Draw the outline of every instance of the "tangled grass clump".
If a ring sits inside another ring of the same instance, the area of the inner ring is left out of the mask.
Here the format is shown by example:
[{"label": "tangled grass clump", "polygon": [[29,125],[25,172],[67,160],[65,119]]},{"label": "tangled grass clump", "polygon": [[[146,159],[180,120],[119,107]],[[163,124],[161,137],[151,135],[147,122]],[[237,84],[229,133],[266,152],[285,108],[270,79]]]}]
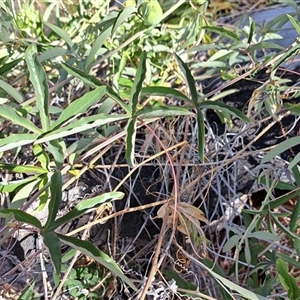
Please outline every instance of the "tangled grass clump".
[{"label": "tangled grass clump", "polygon": [[[0,276],[1,296],[5,299],[65,299],[184,299],[299,299],[300,240],[299,235],[299,144],[299,90],[296,78],[299,74],[295,63],[299,49],[299,39],[287,47],[277,44],[272,25],[290,23],[294,32],[300,33],[299,22],[293,14],[279,16],[263,35],[259,30],[260,24],[250,17],[242,28],[236,23],[221,25],[212,13],[232,9],[231,3],[216,10],[206,1],[144,1],[125,1],[124,5],[111,6],[111,1],[94,1],[34,3],[26,1],[19,8],[13,0],[1,3],[0,56],[1,128],[0,153],[1,181]],[[294,1],[289,7],[298,9]]]}]

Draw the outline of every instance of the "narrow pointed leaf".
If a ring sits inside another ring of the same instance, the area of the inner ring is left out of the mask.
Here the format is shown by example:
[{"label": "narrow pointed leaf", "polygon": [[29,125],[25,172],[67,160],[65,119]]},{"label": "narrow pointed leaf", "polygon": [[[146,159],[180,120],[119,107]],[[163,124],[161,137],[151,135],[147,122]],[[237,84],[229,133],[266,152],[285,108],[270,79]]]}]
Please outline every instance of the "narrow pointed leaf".
[{"label": "narrow pointed leaf", "polygon": [[294,259],[288,255],[287,255],[283,253],[277,252],[279,253],[276,253],[277,256],[282,259],[286,262],[290,264],[294,267],[298,269],[300,268],[300,262]]},{"label": "narrow pointed leaf", "polygon": [[58,275],[62,274],[61,273],[61,254],[60,241],[57,235],[57,234],[52,231],[44,231],[46,232],[41,232],[41,234],[43,237],[44,244],[45,244],[49,251],[50,256],[53,264],[54,265],[55,273]]},{"label": "narrow pointed leaf", "polygon": [[157,106],[153,107],[145,107],[137,111],[136,114],[137,117],[149,118],[158,117],[177,116],[182,115],[193,115],[193,113],[186,109],[180,107],[172,106]]},{"label": "narrow pointed leaf", "polygon": [[296,136],[296,137],[289,138],[289,139],[284,141],[280,143],[273,149],[268,152],[263,158],[261,162],[262,164],[267,162],[269,161],[278,155],[291,148],[295,146],[300,144],[300,136]]},{"label": "narrow pointed leaf", "polygon": [[30,165],[24,165],[12,164],[0,163],[0,168],[3,169],[8,170],[12,172],[19,173],[24,173],[28,174],[32,173],[43,174],[48,172],[48,170],[44,168]]},{"label": "narrow pointed leaf", "polygon": [[[2,75],[8,72],[12,72],[10,71],[13,70],[16,65],[23,60],[23,57],[21,57],[17,59],[1,66],[0,69],[0,75]],[[3,43],[3,40],[2,41]]]},{"label": "narrow pointed leaf", "polygon": [[134,13],[137,11],[136,7],[134,6],[128,6],[121,10],[121,11],[118,15],[114,23],[111,33],[112,36],[119,27],[122,24]]},{"label": "narrow pointed leaf", "polygon": [[0,108],[0,116],[6,119],[11,121],[14,125],[19,125],[24,128],[25,128],[34,133],[38,133],[39,134],[43,132],[38,128],[30,121],[27,118],[23,117],[16,112],[18,111],[10,107],[3,105],[1,105]]},{"label": "narrow pointed leaf", "polygon": [[298,300],[300,296],[300,289],[297,282],[295,278],[292,277],[289,273],[287,263],[285,262],[280,258],[279,257],[276,261],[276,266],[279,277],[281,283],[287,291],[288,297],[288,299],[294,300]]},{"label": "narrow pointed leaf", "polygon": [[171,98],[183,100],[191,104],[192,102],[187,96],[180,92],[175,89],[167,87],[157,86],[149,86],[151,87],[146,87],[142,88],[141,94],[147,96],[156,96],[169,97]]},{"label": "narrow pointed leaf", "polygon": [[[268,298],[259,295],[254,293],[251,291],[236,284],[228,279],[225,278],[224,275],[221,275],[216,272],[215,272],[213,268],[206,266],[203,262],[202,264],[201,260],[197,262],[206,270],[207,270],[210,275],[221,284],[228,288],[228,289],[236,291],[238,293],[246,299],[257,300],[267,300]],[[185,254],[185,251],[182,252]]]},{"label": "narrow pointed leaf", "polygon": [[93,116],[80,118],[79,120],[75,121],[64,127],[62,127],[56,130],[54,130],[48,134],[45,135],[41,138],[35,141],[35,144],[41,143],[68,136],[77,133],[82,132],[86,130],[107,124],[111,122],[121,121],[128,118],[128,116],[126,115],[116,115],[102,114],[98,114]]},{"label": "narrow pointed leaf", "polygon": [[290,229],[293,233],[294,232],[297,230],[299,220],[300,210],[300,198],[298,195],[298,197],[295,204],[291,217],[290,224],[289,223]]},{"label": "narrow pointed leaf", "polygon": [[129,120],[126,129],[126,150],[125,157],[128,164],[132,167],[134,166],[134,154],[135,148],[136,128],[136,118],[134,117]]},{"label": "narrow pointed leaf", "polygon": [[79,114],[86,112],[90,107],[98,102],[103,96],[105,92],[105,86],[102,86],[97,88],[93,91],[87,93],[83,96],[81,98],[77,99],[70,104],[67,108],[65,108],[57,120],[53,123],[52,128],[58,127],[66,121],[73,117],[74,117]]},{"label": "narrow pointed leaf", "polygon": [[295,248],[298,257],[300,257],[300,240],[298,239],[294,239],[293,241],[294,245],[294,250]]},{"label": "narrow pointed leaf", "polygon": [[124,197],[124,193],[118,192],[110,192],[96,197],[85,200],[84,200],[75,206],[72,210],[62,217],[58,219],[54,222],[50,228],[52,230],[53,230],[58,227],[77,218],[82,215],[88,213],[101,205],[105,203],[111,202],[113,200],[120,200]]},{"label": "narrow pointed leaf", "polygon": [[35,145],[33,148],[33,152],[35,157],[40,163],[40,164],[44,170],[47,170],[49,166],[50,162],[50,159],[47,153],[41,145]]},{"label": "narrow pointed leaf", "polygon": [[295,19],[295,18],[288,14],[287,15],[287,16],[290,21],[296,30],[299,36],[300,36],[300,22]]},{"label": "narrow pointed leaf", "polygon": [[182,73],[183,73],[187,86],[188,85],[191,96],[191,99],[194,106],[196,106],[198,101],[198,95],[195,81],[188,67],[187,66],[179,56],[175,53],[174,52],[175,57],[180,68]]},{"label": "narrow pointed leaf", "polygon": [[241,111],[231,106],[230,106],[218,101],[203,101],[197,105],[200,108],[206,108],[215,110],[219,110],[221,111],[235,116],[247,123],[251,122],[250,121]]},{"label": "narrow pointed leaf", "polygon": [[90,107],[98,102],[102,98],[104,94],[106,89],[105,86],[101,86],[92,91],[87,93],[82,97],[72,102],[68,107],[64,109],[62,113],[57,120],[53,123],[52,128],[59,126],[66,121],[71,118],[77,115],[87,111]]},{"label": "narrow pointed leaf", "polygon": [[287,60],[291,58],[292,56],[297,54],[297,53],[300,49],[300,44],[296,43],[298,44],[293,45],[290,49],[286,50],[282,56],[280,56],[278,60],[274,63],[272,67],[272,71],[276,70],[279,66]]},{"label": "narrow pointed leaf", "polygon": [[109,27],[102,31],[101,33],[96,39],[94,43],[86,60],[85,67],[85,69],[88,69],[93,62],[94,62],[96,57],[99,50],[108,38],[111,32],[111,28],[113,27]]},{"label": "narrow pointed leaf", "polygon": [[145,51],[143,51],[140,57],[140,61],[138,69],[136,73],[134,83],[131,89],[130,106],[132,116],[134,116],[137,110],[137,107],[142,89],[142,86],[144,81],[146,77],[146,63],[147,55]]},{"label": "narrow pointed leaf", "polygon": [[211,26],[203,26],[202,29],[210,31],[221,35],[234,41],[240,41],[240,39],[234,32],[227,29],[221,27]]},{"label": "narrow pointed leaf", "polygon": [[55,25],[44,21],[43,23],[52,30],[64,40],[69,47],[69,48],[73,50],[74,54],[78,55],[76,53],[78,47],[77,46],[72,40],[68,33],[61,28]]},{"label": "narrow pointed leaf", "polygon": [[2,152],[20,147],[25,145],[32,144],[36,139],[40,135],[36,134],[13,134],[9,136],[0,140],[0,152]]},{"label": "narrow pointed leaf", "polygon": [[58,139],[54,139],[47,143],[47,146],[48,150],[52,155],[54,159],[55,163],[57,169],[61,169],[63,166],[63,165],[65,158],[64,150],[63,149],[64,141],[59,142],[59,140]]},{"label": "narrow pointed leaf", "polygon": [[46,74],[44,70],[37,57],[37,50],[36,46],[33,42],[27,49],[25,53],[25,58],[29,72],[30,76],[30,80],[33,84],[36,95],[36,104],[39,111],[42,127],[44,132],[48,131],[50,126],[49,111],[49,94],[47,81]]},{"label": "narrow pointed leaf", "polygon": [[278,235],[273,234],[269,232],[260,231],[256,231],[251,233],[247,236],[250,238],[250,237],[264,240],[276,241],[280,241],[280,239]]},{"label": "narrow pointed leaf", "polygon": [[133,290],[137,291],[137,289],[131,281],[131,280],[126,277],[123,273],[122,271],[113,259],[111,259],[108,255],[101,251],[93,245],[90,242],[77,239],[73,237],[70,237],[58,234],[59,239],[66,244],[78,250],[82,253],[87,255],[95,260],[118,276],[118,277],[130,286]]},{"label": "narrow pointed leaf", "polygon": [[54,222],[56,218],[58,211],[62,198],[62,176],[60,171],[57,171],[52,175],[51,180],[50,188],[51,194],[51,198],[49,202],[48,209],[49,211],[47,220],[45,225],[44,226],[44,230],[47,230],[49,226],[51,226]]},{"label": "narrow pointed leaf", "polygon": [[22,103],[23,101],[23,97],[19,92],[6,82],[2,80],[0,80],[0,88],[1,88],[5,91],[19,103]]},{"label": "narrow pointed leaf", "polygon": [[197,118],[197,123],[198,131],[197,129],[198,137],[198,152],[201,162],[204,162],[204,157],[205,139],[205,126],[204,117],[202,111],[197,106],[197,115],[196,120]]},{"label": "narrow pointed leaf", "polygon": [[29,285],[23,290],[21,294],[18,298],[18,300],[26,300],[33,299],[34,296],[33,295],[35,287],[36,282],[34,279],[31,283],[30,281],[30,285]]},{"label": "narrow pointed leaf", "polygon": [[23,211],[16,209],[1,209],[0,212],[0,216],[4,218],[14,219],[17,221],[27,224],[29,224],[37,228],[41,229],[42,227],[42,226],[39,220],[33,216]]},{"label": "narrow pointed leaf", "polygon": [[238,245],[241,238],[241,236],[237,235],[233,235],[233,236],[229,238],[229,239],[225,244],[223,248],[223,252],[227,252],[231,250],[233,247],[237,247],[237,245]]},{"label": "narrow pointed leaf", "polygon": [[59,47],[53,47],[55,48],[51,48],[41,53],[38,58],[41,63],[48,60],[59,57],[60,56],[64,56],[62,55],[68,54],[69,51],[70,50]]},{"label": "narrow pointed leaf", "polygon": [[0,182],[0,193],[4,193],[15,192],[35,181],[38,177],[39,176],[35,176],[24,179],[14,181],[4,182]]},{"label": "narrow pointed leaf", "polygon": [[72,66],[65,64],[62,63],[63,68],[68,72],[68,74],[72,75],[80,79],[85,83],[94,88],[102,86],[106,86],[106,95],[113,99],[116,103],[117,103],[128,113],[130,113],[130,110],[126,103],[114,92],[112,88],[106,85],[99,80],[95,77],[87,74],[85,72],[75,68]]}]

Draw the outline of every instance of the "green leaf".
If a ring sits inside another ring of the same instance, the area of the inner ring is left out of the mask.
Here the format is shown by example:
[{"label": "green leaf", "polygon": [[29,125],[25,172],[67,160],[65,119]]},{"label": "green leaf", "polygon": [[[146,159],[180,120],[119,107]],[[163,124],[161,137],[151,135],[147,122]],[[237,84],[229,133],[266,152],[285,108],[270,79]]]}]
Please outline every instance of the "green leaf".
[{"label": "green leaf", "polygon": [[134,6],[128,6],[121,10],[120,12],[115,20],[112,30],[111,35],[113,35],[122,23],[128,19],[130,15],[131,15],[137,11],[136,7]]},{"label": "green leaf", "polygon": [[33,295],[36,281],[34,279],[22,292],[20,296],[19,295],[18,300],[30,300],[34,298]]},{"label": "green leaf", "polygon": [[298,236],[298,239],[295,239],[293,240],[294,248],[296,251],[298,257],[300,257],[300,240]]},{"label": "green leaf", "polygon": [[48,170],[41,167],[38,167],[30,165],[24,165],[12,164],[0,163],[0,168],[11,171],[11,172],[29,174],[31,173],[44,174],[48,172]]},{"label": "green leaf", "polygon": [[241,238],[241,236],[237,235],[233,235],[233,236],[229,238],[227,242],[225,244],[223,248],[223,252],[227,252],[231,250],[233,247],[237,247]]},{"label": "green leaf", "polygon": [[247,123],[251,122],[250,121],[241,111],[231,106],[230,106],[218,101],[203,101],[197,105],[200,108],[206,108],[210,109],[217,110],[228,113],[237,117],[243,121]]},{"label": "green leaf", "polygon": [[35,157],[40,163],[43,169],[48,170],[49,165],[50,161],[50,159],[47,153],[43,148],[41,145],[35,145],[33,148],[33,152]]},{"label": "green leaf", "polygon": [[300,171],[298,167],[299,166],[296,166],[292,168],[292,172],[294,176],[296,184],[298,185],[296,186],[300,186]]},{"label": "green leaf", "polygon": [[172,280],[172,279],[176,281],[176,285],[180,288],[185,289],[192,290],[196,291],[197,289],[198,288],[194,285],[184,280],[176,273],[170,270],[165,269],[164,271],[163,269],[163,274],[165,275],[168,280]]},{"label": "green leaf", "polygon": [[88,69],[93,62],[94,62],[99,50],[106,41],[108,38],[111,32],[111,27],[108,27],[98,36],[94,43],[86,60],[85,67],[85,69]]},{"label": "green leaf", "polygon": [[15,192],[30,184],[30,183],[35,181],[38,177],[39,176],[35,176],[24,179],[14,181],[4,182],[0,182],[0,193],[4,193]]},{"label": "green leaf", "polygon": [[139,13],[146,22],[153,26],[157,24],[162,20],[163,16],[163,12],[161,7],[158,1],[156,0],[145,0],[140,6],[139,4],[138,11]]},{"label": "green leaf", "polygon": [[[249,52],[252,51],[266,49],[273,49],[284,50],[285,48],[275,43],[268,41],[262,41],[258,43],[250,45],[247,49]],[[231,47],[230,49],[232,49]]]},{"label": "green leaf", "polygon": [[137,111],[136,116],[137,117],[151,118],[156,117],[178,116],[181,115],[193,115],[193,113],[186,109],[180,107],[172,106],[156,106],[152,107],[145,107]]},{"label": "green leaf", "polygon": [[[296,136],[296,137],[289,138],[289,139],[284,141],[280,143],[274,148],[267,153],[263,158],[261,162],[262,164],[268,162],[278,155],[291,148],[299,144],[300,144],[300,136]],[[290,170],[290,165],[289,168]]]},{"label": "green leaf", "polygon": [[71,75],[72,75],[82,80],[82,81],[90,86],[95,88],[101,86],[106,86],[106,94],[122,107],[129,115],[131,113],[130,109],[124,101],[115,93],[111,87],[107,86],[99,80],[93,76],[86,74],[85,72],[75,68],[72,66],[65,64],[62,63],[63,68]]},{"label": "green leaf", "polygon": [[111,202],[113,200],[119,200],[123,198],[124,197],[124,193],[118,192],[109,192],[111,193],[106,193],[96,197],[81,201],[80,203],[75,206],[72,210],[62,217],[58,219],[50,226],[50,230],[53,230],[62,225],[75,219],[84,214],[88,213],[101,205],[105,203]]},{"label": "green leaf", "polygon": [[49,49],[41,53],[38,58],[41,63],[48,60],[62,56],[68,54],[69,51],[66,49],[58,47],[54,47],[54,48]]},{"label": "green leaf", "polygon": [[201,162],[204,162],[204,158],[205,140],[205,125],[203,113],[199,107],[197,107],[196,110],[197,110],[197,114],[196,119],[197,119],[197,123],[198,131],[197,129],[198,139],[198,149],[199,157]]},{"label": "green leaf", "polygon": [[[0,75],[3,75],[8,72],[12,72],[10,71],[13,70],[17,64],[23,60],[23,57],[21,57],[17,59],[1,66],[0,69]],[[3,40],[2,41],[3,43]]]},{"label": "green leaf", "polygon": [[274,210],[275,209],[292,199],[300,194],[300,190],[295,190],[294,192],[292,191],[283,195],[283,196],[278,197],[270,202],[269,205],[268,204],[270,210]]},{"label": "green leaf", "polygon": [[300,196],[298,196],[297,200],[296,200],[294,208],[292,212],[291,218],[289,226],[291,231],[294,232],[296,231],[299,224],[300,206]]},{"label": "green leaf", "polygon": [[249,22],[250,26],[248,27],[250,27],[249,34],[247,39],[247,43],[250,44],[252,43],[252,39],[255,33],[256,29],[256,25],[254,21],[250,16],[249,18]]},{"label": "green leaf", "polygon": [[230,39],[234,41],[240,41],[240,39],[235,33],[231,31],[221,27],[211,26],[203,26],[202,29],[207,30],[213,32]]},{"label": "green leaf", "polygon": [[127,162],[129,166],[133,167],[134,165],[134,154],[135,148],[136,128],[137,122],[136,117],[134,117],[130,119],[129,118],[128,123],[126,129],[126,150],[125,157]]},{"label": "green leaf", "polygon": [[61,271],[61,251],[59,238],[57,234],[52,231],[41,231],[41,235],[43,236],[44,243],[48,249],[56,274],[60,275]]},{"label": "green leaf", "polygon": [[55,25],[44,21],[43,23],[48,27],[54,32],[62,38],[73,52],[73,54],[79,57],[77,53],[78,46],[77,48],[77,46],[72,40],[68,33],[61,28]]},{"label": "green leaf", "polygon": [[300,262],[283,253],[277,252],[276,254],[277,256],[293,266],[294,267],[298,269],[300,268]]},{"label": "green leaf", "polygon": [[286,50],[283,55],[280,55],[278,59],[273,65],[271,70],[273,71],[275,70],[283,63],[294,55],[296,55],[300,48],[300,44],[296,43],[298,44],[293,45],[290,49]]},{"label": "green leaf", "polygon": [[275,216],[271,214],[272,215],[270,215],[275,224],[277,225],[280,230],[284,232],[288,237],[289,235],[289,238],[299,239],[299,236],[296,234],[295,234],[292,232],[282,224],[282,222],[278,220]]},{"label": "green leaf", "polygon": [[249,241],[246,237],[244,241],[245,246],[244,244],[244,250],[245,260],[248,265],[252,264],[251,263],[251,254],[249,245]]},{"label": "green leaf", "polygon": [[82,253],[87,255],[95,260],[111,271],[115,274],[122,280],[126,283],[135,291],[137,291],[137,289],[131,281],[131,280],[126,277],[122,272],[122,271],[116,263],[116,262],[103,252],[101,251],[89,242],[87,241],[80,240],[73,237],[70,237],[58,234],[59,239],[65,243],[66,244],[78,250]]},{"label": "green leaf", "polygon": [[300,160],[300,153],[298,153],[289,164],[289,167],[288,167],[290,170],[296,167],[298,167],[298,164]]},{"label": "green leaf", "polygon": [[23,96],[15,89],[10,85],[2,80],[0,80],[0,88],[1,88],[5,91],[11,96],[19,103],[22,103],[23,101]]},{"label": "green leaf", "polygon": [[48,217],[46,223],[43,228],[45,232],[54,222],[57,216],[58,211],[62,198],[62,176],[60,171],[58,170],[52,175],[51,180],[50,188],[51,194],[51,198],[49,202],[48,208],[49,214],[48,212]]},{"label": "green leaf", "polygon": [[252,232],[248,234],[248,237],[251,238],[255,238],[265,240],[276,241],[280,241],[280,240],[279,236],[269,232],[259,231],[255,231],[257,232]]},{"label": "green leaf", "polygon": [[38,60],[37,55],[37,50],[36,46],[33,42],[27,49],[25,53],[25,58],[30,75],[30,80],[32,83],[35,91],[36,97],[36,104],[39,111],[42,127],[44,132],[48,131],[50,127],[49,110],[49,96],[47,80],[46,74],[42,66]]},{"label": "green leaf", "polygon": [[19,114],[18,114],[17,110],[7,106],[3,105],[1,105],[0,108],[0,116],[10,121],[15,125],[19,125],[24,128],[28,129],[28,130],[38,134],[40,134],[43,132],[38,128],[30,121],[27,118],[23,117]]},{"label": "green leaf", "polygon": [[41,143],[64,137],[97,127],[107,124],[111,122],[121,121],[129,118],[127,115],[116,115],[102,114],[98,114],[88,117],[83,117],[76,121],[74,121],[68,125],[64,127],[62,127],[47,134],[35,141],[35,144]]},{"label": "green leaf", "polygon": [[42,226],[39,220],[33,216],[27,213],[17,209],[1,209],[0,212],[0,216],[4,218],[11,219],[8,221],[11,221],[13,219],[20,222],[32,225],[37,228],[41,229],[42,227]]},{"label": "green leaf", "polygon": [[276,266],[279,277],[281,283],[287,291],[289,300],[298,300],[300,296],[300,290],[297,282],[296,279],[291,276],[288,271],[288,267],[286,262],[285,262],[280,258],[279,257],[276,261]]},{"label": "green leaf", "polygon": [[39,184],[45,177],[41,179],[40,177],[36,177],[36,180],[33,181],[28,183],[22,187],[17,190],[14,191],[14,196],[10,204],[10,209],[20,209],[33,193]]},{"label": "green leaf", "polygon": [[290,15],[288,14],[286,15],[296,30],[299,36],[300,36],[300,22]]},{"label": "green leaf", "polygon": [[187,85],[188,85],[191,96],[191,99],[194,106],[196,107],[198,100],[198,95],[195,81],[188,67],[176,53],[174,53],[176,59],[181,71],[183,74]]},{"label": "green leaf", "polygon": [[233,290],[240,294],[243,298],[254,300],[267,300],[268,298],[258,295],[249,290],[246,289],[236,284],[230,280],[229,280],[222,275],[218,274],[212,267],[208,267],[199,260],[199,261],[196,262],[200,265],[219,283],[224,286],[231,290]]},{"label": "green leaf", "polygon": [[25,145],[32,144],[36,139],[39,135],[37,134],[13,134],[9,136],[0,140],[0,152],[2,152],[20,147]]},{"label": "green leaf", "polygon": [[284,102],[283,105],[285,108],[289,109],[289,110],[293,115],[297,115],[300,116],[300,104],[295,104],[287,102]]},{"label": "green leaf", "polygon": [[148,87],[142,88],[141,95],[146,96],[157,96],[168,97],[183,100],[189,103],[190,104],[192,104],[192,101],[186,96],[182,93],[172,88],[159,86],[152,86]]},{"label": "green leaf", "polygon": [[64,141],[60,141],[56,139],[53,140],[47,143],[48,149],[48,150],[52,155],[54,159],[56,166],[57,169],[61,169],[63,166],[63,165],[65,158],[63,147],[64,143]]},{"label": "green leaf", "polygon": [[60,126],[71,118],[72,118],[87,111],[90,107],[99,101],[103,96],[106,90],[105,86],[102,86],[98,87],[94,90],[87,93],[85,95],[69,104],[67,108],[65,108],[57,120],[53,123],[52,128],[56,128],[56,127]]},{"label": "green leaf", "polygon": [[139,66],[137,71],[135,77],[134,83],[131,89],[131,94],[129,106],[130,106],[132,116],[134,116],[137,110],[137,107],[139,100],[142,88],[142,86],[146,76],[146,63],[147,55],[145,51],[143,51],[140,57],[139,61]]}]

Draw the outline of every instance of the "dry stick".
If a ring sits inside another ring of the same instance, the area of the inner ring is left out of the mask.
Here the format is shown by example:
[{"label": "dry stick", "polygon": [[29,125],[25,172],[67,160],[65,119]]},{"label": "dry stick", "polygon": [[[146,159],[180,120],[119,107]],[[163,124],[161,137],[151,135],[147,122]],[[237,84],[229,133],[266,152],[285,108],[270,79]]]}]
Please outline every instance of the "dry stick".
[{"label": "dry stick", "polygon": [[148,278],[144,287],[141,295],[139,299],[142,300],[144,300],[146,296],[147,292],[156,273],[158,268],[158,261],[164,237],[164,233],[166,232],[168,223],[168,214],[166,214],[163,219],[163,223],[160,231],[159,238],[157,242],[155,253],[152,262],[152,266],[148,276]]},{"label": "dry stick", "polygon": [[127,208],[121,211],[119,211],[110,215],[100,218],[98,220],[91,222],[88,224],[82,226],[64,235],[69,236],[71,236],[87,228],[98,224],[102,224],[110,219],[114,218],[120,215],[124,214],[138,211],[153,207],[162,205],[167,203],[171,199],[167,199],[165,200],[157,201],[157,202],[144,205],[137,207]]},{"label": "dry stick", "polygon": [[[148,276],[148,278],[144,287],[141,295],[139,300],[144,300],[146,296],[147,292],[156,273],[158,268],[159,268],[158,263],[159,256],[165,232],[166,232],[169,218],[168,211],[163,218],[163,222],[158,241],[154,257],[153,256],[152,266]],[[175,233],[176,223],[177,225],[176,215],[178,200],[178,185],[176,173],[171,156],[170,157],[169,151],[159,139],[155,132],[145,122],[144,124],[152,133],[157,140],[170,163],[174,185],[173,191],[174,197],[174,204],[173,226],[169,246],[171,245],[171,242]]]}]

